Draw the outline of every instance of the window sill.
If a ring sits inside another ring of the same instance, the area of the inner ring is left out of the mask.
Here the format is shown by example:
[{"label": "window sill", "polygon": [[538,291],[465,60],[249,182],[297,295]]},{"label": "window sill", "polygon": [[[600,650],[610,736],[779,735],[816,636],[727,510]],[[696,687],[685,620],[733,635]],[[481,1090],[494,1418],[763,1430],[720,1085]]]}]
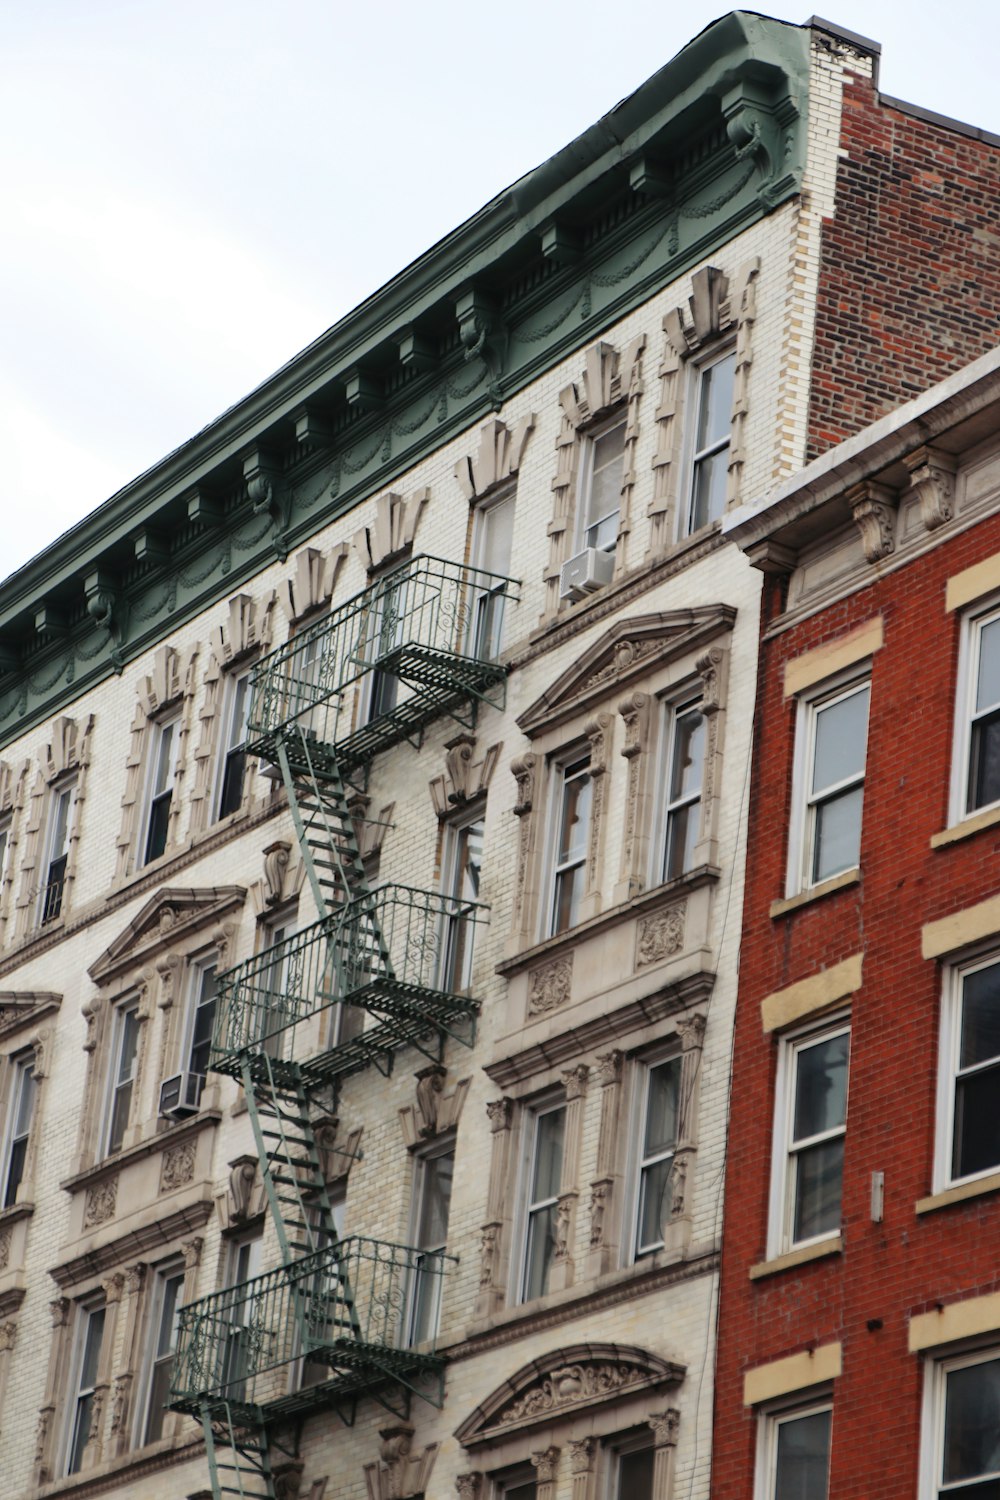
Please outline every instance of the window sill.
[{"label": "window sill", "polygon": [[932,849],[937,849],[965,839],[985,829],[1000,825],[1000,806],[994,806],[982,812],[969,816],[950,826],[932,835],[929,842]]},{"label": "window sill", "polygon": [[34,1214],[35,1208],[34,1203],[26,1200],[17,1202],[5,1208],[0,1210],[0,1229],[15,1223],[24,1218],[29,1218]]},{"label": "window sill", "polygon": [[194,1458],[204,1451],[204,1443],[200,1433],[196,1436],[188,1430],[170,1438],[166,1438],[114,1458],[108,1459],[81,1473],[55,1479],[29,1490],[28,1495],[42,1497],[61,1495],[75,1496],[104,1495],[127,1480],[139,1482],[142,1477]]},{"label": "window sill", "polygon": [[167,1126],[133,1145],[115,1152],[62,1180],[58,1185],[65,1191],[72,1193],[100,1181],[103,1177],[115,1174],[123,1167],[166,1149],[201,1131],[206,1125],[218,1123],[222,1117],[221,1109],[205,1109],[185,1121]]},{"label": "window sill", "polygon": [[823,1240],[793,1250],[775,1258],[758,1263],[750,1267],[748,1274],[750,1280],[760,1280],[817,1260],[842,1253],[842,1235],[838,1233]]},{"label": "window sill", "polygon": [[965,1182],[918,1200],[915,1206],[916,1215],[920,1215],[993,1192],[1000,1190],[1000,1172],[995,1172],[971,1181]]},{"label": "window sill", "polygon": [[847,888],[860,882],[861,870],[857,866],[816,885],[807,888],[789,897],[774,901],[770,905],[769,914],[772,919],[785,915],[837,891]]}]

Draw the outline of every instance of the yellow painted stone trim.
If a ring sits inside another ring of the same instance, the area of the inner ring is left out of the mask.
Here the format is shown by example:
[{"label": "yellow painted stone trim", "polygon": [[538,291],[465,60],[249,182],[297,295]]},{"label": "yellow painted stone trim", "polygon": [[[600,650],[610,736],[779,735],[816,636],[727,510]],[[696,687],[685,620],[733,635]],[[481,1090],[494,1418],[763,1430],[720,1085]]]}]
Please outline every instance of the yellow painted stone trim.
[{"label": "yellow painted stone trim", "polygon": [[858,883],[860,879],[860,867],[854,867],[815,885],[806,888],[789,897],[776,900],[771,903],[768,913],[772,919],[796,910],[826,895]]},{"label": "yellow painted stone trim", "polygon": [[958,1185],[918,1200],[915,1206],[915,1212],[920,1215],[1000,1189],[1000,1171]]},{"label": "yellow painted stone trim", "polygon": [[914,1352],[1000,1329],[1000,1292],[995,1292],[948,1305],[940,1309],[911,1317],[909,1327],[909,1350]]},{"label": "yellow painted stone trim", "polygon": [[995,826],[1000,822],[1000,807],[993,807],[963,820],[931,836],[930,843],[931,848],[939,848],[973,835],[983,829]]},{"label": "yellow painted stone trim", "polygon": [[842,1236],[839,1233],[821,1241],[797,1249],[767,1261],[760,1262],[751,1267],[748,1274],[751,1280],[761,1279],[821,1258],[841,1253],[842,1249]]},{"label": "yellow painted stone trim", "polygon": [[744,1405],[754,1405],[837,1378],[842,1371],[842,1346],[839,1341],[782,1358],[748,1371],[744,1378]]},{"label": "yellow painted stone trim", "polygon": [[787,699],[868,657],[883,647],[883,622],[881,616],[876,616],[848,634],[827,642],[787,662],[784,671],[784,694]]},{"label": "yellow painted stone trim", "polygon": [[949,578],[946,583],[946,611],[950,612],[962,607],[1000,588],[1000,553],[991,556]]},{"label": "yellow painted stone trim", "polygon": [[927,923],[921,929],[922,956],[926,959],[936,958],[958,950],[982,939],[1000,934],[1000,894],[944,918]]},{"label": "yellow painted stone trim", "polygon": [[814,975],[767,995],[761,1002],[761,1018],[764,1031],[770,1032],[789,1026],[799,1019],[830,1007],[859,989],[862,982],[863,953],[859,952],[837,964]]}]

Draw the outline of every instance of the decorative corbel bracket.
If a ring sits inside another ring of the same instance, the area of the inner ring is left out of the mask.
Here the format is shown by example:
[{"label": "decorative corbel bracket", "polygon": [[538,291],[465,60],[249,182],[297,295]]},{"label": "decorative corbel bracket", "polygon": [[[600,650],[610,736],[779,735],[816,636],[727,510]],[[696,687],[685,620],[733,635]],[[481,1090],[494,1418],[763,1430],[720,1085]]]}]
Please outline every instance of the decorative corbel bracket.
[{"label": "decorative corbel bracket", "polygon": [[722,109],[728,137],[734,148],[737,162],[752,157],[764,178],[757,188],[758,197],[765,206],[770,207],[780,200],[788,190],[792,179],[786,159],[789,145],[789,131],[798,114],[794,101],[789,95],[776,101],[766,88],[745,78],[722,98]]},{"label": "decorative corbel bracket", "polygon": [[895,527],[898,503],[898,493],[888,486],[871,480],[867,480],[849,488],[845,497],[850,507],[852,516],[860,531],[866,560],[873,564],[892,554],[895,546]]},{"label": "decorative corbel bracket", "polygon": [[124,666],[123,649],[123,630],[126,607],[119,594],[117,577],[107,570],[98,568],[84,577],[84,591],[88,613],[99,628],[107,632],[110,648],[110,657],[116,673],[120,674]]},{"label": "decorative corbel bracket", "polygon": [[254,514],[269,515],[271,523],[271,545],[278,559],[283,562],[288,556],[287,528],[290,520],[290,502],[287,489],[281,479],[280,466],[273,456],[260,449],[253,449],[243,459],[243,473]]},{"label": "decorative corbel bracket", "polygon": [[486,366],[489,378],[489,393],[495,409],[499,411],[503,402],[501,378],[508,344],[508,331],[493,300],[479,289],[472,286],[458,296],[455,307],[465,362],[480,358]]},{"label": "decorative corbel bracket", "polygon": [[952,518],[957,464],[956,456],[928,446],[923,446],[903,458],[910,475],[911,489],[918,497],[922,521],[927,531],[933,531]]}]

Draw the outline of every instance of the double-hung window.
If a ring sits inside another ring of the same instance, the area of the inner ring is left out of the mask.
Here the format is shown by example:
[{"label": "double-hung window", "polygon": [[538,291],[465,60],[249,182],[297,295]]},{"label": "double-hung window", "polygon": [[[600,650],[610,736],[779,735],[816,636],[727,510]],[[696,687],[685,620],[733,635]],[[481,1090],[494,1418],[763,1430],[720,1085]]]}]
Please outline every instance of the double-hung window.
[{"label": "double-hung window", "polygon": [[475,515],[473,549],[476,568],[493,577],[481,580],[475,597],[471,643],[471,654],[480,660],[491,660],[498,656],[502,646],[506,595],[506,579],[510,571],[515,503],[515,494],[509,493],[478,509]]},{"label": "double-hung window", "polygon": [[681,1058],[676,1057],[644,1067],[641,1073],[640,1124],[637,1159],[635,1227],[633,1251],[636,1260],[663,1247],[663,1229],[670,1208],[671,1190],[671,1172],[676,1148],[681,1068]]},{"label": "double-hung window", "polygon": [[526,1189],[524,1216],[520,1301],[529,1301],[548,1292],[557,1246],[558,1197],[560,1190],[564,1149],[566,1110],[562,1103],[533,1111],[527,1118]]},{"label": "double-hung window", "polygon": [[471,822],[447,829],[445,856],[445,893],[448,899],[443,947],[443,969],[440,986],[446,991],[457,992],[468,990],[471,982],[475,912],[471,910],[471,904],[479,901],[482,864],[484,820],[480,817]]},{"label": "double-hung window", "polygon": [[187,1071],[203,1078],[207,1074],[217,1005],[217,986],[216,963],[199,964],[193,971],[193,977],[187,1053]]},{"label": "double-hung window", "polygon": [[110,1154],[121,1149],[130,1119],[137,1067],[139,1028],[138,1004],[134,1001],[117,1006],[113,1013],[111,1063],[105,1130],[104,1155]]},{"label": "double-hung window", "polygon": [[689,456],[686,531],[692,533],[720,518],[724,512],[730,447],[735,367],[735,353],[731,352],[711,362],[698,366],[695,371],[696,383],[694,420],[689,442]]},{"label": "double-hung window", "polygon": [[589,755],[584,755],[556,767],[557,804],[556,808],[551,897],[546,935],[556,935],[576,925],[585,888],[587,852],[590,828],[592,786]]},{"label": "double-hung window", "polygon": [[695,846],[699,837],[706,737],[705,720],[694,702],[671,707],[668,714],[668,743],[665,767],[664,805],[665,817],[662,862],[659,879],[674,880],[692,867]]},{"label": "double-hung window", "polygon": [[71,784],[52,790],[46,834],[39,908],[39,922],[44,925],[58,918],[62,910],[69,845],[69,825],[75,787]]},{"label": "double-hung window", "polygon": [[176,1344],[179,1308],[183,1299],[184,1273],[182,1266],[174,1266],[158,1272],[154,1281],[151,1315],[151,1338],[149,1368],[147,1379],[145,1411],[142,1424],[142,1443],[152,1443],[162,1437],[166,1405],[168,1399],[173,1359]]},{"label": "double-hung window", "polygon": [[947,978],[942,1012],[937,1177],[939,1187],[1000,1170],[1000,1110],[996,1107],[1000,1094],[1000,960],[996,956],[953,971]]},{"label": "double-hung window", "polygon": [[436,1337],[439,1321],[442,1284],[440,1255],[446,1247],[454,1167],[454,1148],[450,1145],[445,1149],[416,1157],[414,1239],[417,1255],[410,1299],[409,1344],[413,1345]]},{"label": "double-hung window", "polygon": [[16,1204],[18,1191],[24,1175],[37,1086],[34,1074],[34,1054],[28,1053],[10,1060],[10,1086],[2,1163],[2,1207],[6,1208]]},{"label": "double-hung window", "polygon": [[772,1208],[772,1252],[777,1253],[836,1234],[840,1229],[850,1032],[846,1018],[823,1027],[782,1039],[776,1096],[775,1169]]},{"label": "double-hung window", "polygon": [[653,1490],[655,1453],[647,1435],[640,1440],[616,1446],[613,1455],[613,1478],[610,1493],[612,1500],[653,1500]]},{"label": "double-hung window", "polygon": [[959,680],[963,684],[957,696],[957,738],[959,766],[959,805],[955,810],[957,816],[966,816],[1000,802],[1000,610],[995,605],[990,611],[966,621]]},{"label": "double-hung window", "polygon": [[829,1492],[829,1473],[832,1409],[829,1402],[764,1415],[761,1419],[755,1500],[826,1500]]},{"label": "double-hung window", "polygon": [[250,677],[249,671],[230,677],[227,682],[224,707],[221,768],[219,785],[218,818],[222,818],[238,810],[242,804],[246,761],[247,712]]},{"label": "double-hung window", "polygon": [[98,1378],[106,1312],[104,1304],[88,1307],[83,1305],[78,1309],[75,1342],[71,1366],[70,1403],[65,1472],[69,1476],[80,1471],[86,1446],[90,1436],[91,1421]]},{"label": "double-hung window", "polygon": [[581,459],[580,484],[580,525],[583,547],[612,552],[617,542],[624,470],[625,438],[626,424],[623,416],[587,437]]},{"label": "double-hung window", "polygon": [[174,782],[174,762],[176,751],[177,719],[153,725],[146,817],[144,821],[145,835],[143,863],[148,864],[163,854],[166,845]]},{"label": "double-hung window", "polygon": [[1000,1353],[994,1348],[939,1361],[931,1367],[924,1437],[926,1483],[921,1491],[921,1500],[966,1500],[966,1496],[989,1500],[1000,1492]]},{"label": "double-hung window", "polygon": [[245,1395],[247,1378],[251,1373],[253,1330],[256,1306],[253,1286],[246,1285],[261,1274],[263,1235],[259,1231],[233,1242],[230,1247],[225,1287],[232,1292],[226,1303],[222,1381],[224,1394],[229,1401],[241,1401]]},{"label": "double-hung window", "polygon": [[857,677],[828,687],[824,693],[800,701],[797,731],[796,801],[794,812],[790,888],[791,892],[816,885],[859,865],[870,690],[870,679]]}]

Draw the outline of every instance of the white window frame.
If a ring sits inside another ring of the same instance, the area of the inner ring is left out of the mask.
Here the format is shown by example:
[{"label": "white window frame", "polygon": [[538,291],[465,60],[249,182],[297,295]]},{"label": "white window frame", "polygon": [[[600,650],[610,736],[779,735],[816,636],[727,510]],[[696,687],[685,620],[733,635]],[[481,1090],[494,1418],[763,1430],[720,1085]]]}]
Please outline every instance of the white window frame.
[{"label": "white window frame", "polygon": [[952,825],[1000,806],[1000,798],[969,807],[970,779],[973,723],[977,716],[975,704],[982,632],[985,627],[1000,620],[1000,601],[995,596],[988,602],[980,605],[963,617],[960,642],[955,701],[954,746],[951,798],[949,821]]},{"label": "white window frame", "polygon": [[679,1126],[681,1115],[681,1053],[675,1048],[658,1052],[636,1061],[633,1072],[631,1121],[629,1134],[628,1189],[626,1216],[627,1234],[624,1245],[625,1264],[634,1264],[663,1248],[663,1240],[641,1249],[638,1244],[643,1178],[648,1169],[664,1160],[673,1161],[677,1148],[677,1140],[670,1151],[654,1153],[647,1158],[644,1153],[644,1141],[649,1102],[650,1074],[659,1066],[677,1063],[677,1121]]},{"label": "white window frame", "polygon": [[[213,803],[216,821],[233,816],[242,807],[246,794],[246,719],[249,702],[251,667],[242,670],[229,672],[225,678],[216,782],[213,794]],[[227,771],[230,759],[239,753],[244,756],[241,780],[241,792],[238,803],[226,812],[222,810],[227,783]],[[234,737],[237,726],[236,712],[240,697],[240,687],[245,683],[243,701],[243,719],[244,735],[238,742]]]},{"label": "white window frame", "polygon": [[455,915],[447,914],[444,919],[444,929],[440,936],[440,983],[442,988],[455,992],[465,992],[470,989],[475,951],[474,943],[476,931],[475,923],[462,916],[462,908],[472,901],[479,901],[482,896],[466,897],[457,888],[464,867],[459,858],[463,844],[473,828],[480,827],[480,871],[482,867],[482,854],[485,838],[485,808],[481,808],[475,814],[445,826],[442,866],[442,893],[446,901],[455,907]]},{"label": "white window frame", "polygon": [[[192,960],[189,973],[188,992],[188,1001],[186,1009],[182,1058],[183,1071],[200,1074],[203,1079],[207,1078],[207,1068],[203,1071],[193,1066],[197,1022],[200,1011],[210,1003],[203,998],[204,978],[211,971],[218,982],[218,953],[210,952],[200,954]],[[213,1029],[218,1007],[218,990],[211,999],[213,1010]]]},{"label": "white window frame", "polygon": [[690,365],[688,404],[691,419],[686,424],[683,467],[683,505],[679,509],[678,540],[694,535],[716,522],[725,512],[725,498],[720,516],[713,516],[698,526],[693,525],[696,482],[700,464],[732,448],[732,408],[725,436],[710,443],[703,449],[697,449],[697,431],[701,416],[706,374],[729,360],[733,360],[735,377],[735,345],[730,344],[695,362]]},{"label": "white window frame", "polygon": [[[698,808],[694,815],[698,823],[695,846],[701,836],[705,782],[705,755],[708,721],[698,707],[701,700],[701,692],[693,689],[691,693],[664,702],[662,706],[662,752],[659,776],[661,819],[654,845],[655,865],[651,883],[655,885],[672,878],[668,873],[668,858],[672,830],[678,815],[690,808]],[[701,770],[697,791],[672,799],[670,792],[678,741],[678,723],[690,714],[696,714],[702,719],[703,729]],[[678,876],[687,873],[690,868],[686,860]]]},{"label": "white window frame", "polygon": [[952,1173],[957,1080],[959,1069],[963,989],[965,978],[978,971],[1000,965],[1000,953],[994,949],[947,968],[944,975],[940,1027],[934,1172],[934,1191],[941,1191],[955,1185],[973,1182],[1000,1172],[1000,1160],[973,1173],[957,1176]]},{"label": "white window frame", "polygon": [[[543,927],[541,938],[552,937],[571,930],[578,923],[571,923],[564,929],[556,929],[560,877],[573,870],[586,869],[592,830],[593,811],[592,758],[588,747],[584,745],[573,751],[561,755],[553,761],[550,771],[551,800],[552,805],[547,844],[547,870],[545,884],[546,899],[542,905]],[[571,860],[559,861],[560,830],[562,825],[565,793],[570,780],[585,774],[591,780],[586,827],[581,857]],[[586,893],[586,878],[584,874],[580,895],[581,901]]]},{"label": "white window frame", "polygon": [[[409,1243],[417,1252],[446,1253],[448,1235],[450,1231],[451,1196],[448,1205],[448,1222],[445,1229],[445,1240],[439,1244],[420,1245],[420,1226],[424,1207],[429,1163],[448,1156],[452,1157],[452,1186],[454,1185],[455,1137],[452,1135],[415,1154],[409,1235]],[[420,1266],[413,1271],[407,1297],[406,1342],[408,1347],[427,1340],[433,1342],[439,1333],[444,1277],[433,1272],[431,1285],[432,1313],[424,1340],[417,1340],[417,1312],[424,1302],[420,1290]]]},{"label": "white window frame", "polygon": [[[165,1435],[162,1430],[157,1436],[149,1437],[149,1430],[153,1415],[153,1399],[157,1365],[172,1363],[176,1348],[177,1316],[183,1301],[185,1272],[183,1262],[175,1261],[158,1267],[154,1276],[149,1311],[147,1346],[142,1377],[142,1399],[139,1405],[135,1430],[135,1443],[140,1447],[161,1440]],[[163,1331],[163,1320],[167,1285],[176,1281],[178,1288],[174,1303],[170,1347],[166,1354],[158,1355],[157,1351]],[[164,1411],[161,1423],[168,1414]]]},{"label": "white window frame", "polygon": [[[835,1238],[841,1231],[840,1226],[817,1235],[795,1240],[793,1235],[798,1153],[808,1147],[837,1139],[846,1140],[847,1121],[850,1099],[850,1048],[851,1016],[848,1011],[841,1011],[783,1035],[778,1039],[779,1051],[776,1073],[774,1119],[772,1134],[772,1165],[769,1216],[768,1257],[773,1258],[785,1253]],[[795,1095],[798,1055],[807,1048],[845,1033],[848,1037],[848,1052],[844,1123],[816,1137],[809,1137],[797,1142],[793,1138]]]},{"label": "white window frame", "polygon": [[829,1500],[829,1465],[833,1434],[833,1394],[815,1394],[811,1399],[800,1399],[763,1410],[758,1414],[755,1474],[754,1500],[774,1500],[777,1475],[778,1437],[780,1428],[787,1423],[826,1412],[830,1413],[830,1441],[827,1458],[827,1500]]},{"label": "white window frame", "polygon": [[12,815],[0,816],[0,890],[1,892],[10,853],[10,842],[12,830]]},{"label": "white window frame", "polygon": [[[132,1059],[131,1074],[127,1080],[118,1078],[128,1026],[128,1017],[133,1017],[137,1028],[139,1024],[139,1003],[137,997],[129,997],[114,1005],[111,1016],[111,1043],[102,1126],[102,1146],[100,1156],[104,1158],[122,1149],[124,1138],[131,1124],[136,1103],[136,1087],[138,1076],[140,1033],[136,1030],[136,1049]],[[113,1129],[117,1097],[127,1082],[129,1090],[129,1100],[121,1140],[117,1145],[112,1145]]]},{"label": "white window frame", "polygon": [[[472,555],[475,569],[506,579],[510,574],[513,545],[513,526],[516,513],[516,482],[502,487],[473,511]],[[503,649],[508,599],[505,587],[493,585],[477,589],[471,606],[468,650],[473,657],[489,660],[497,659]],[[506,506],[511,510],[511,545],[501,570],[486,553],[486,541],[491,520]],[[483,649],[487,642],[492,648],[487,654]]]},{"label": "white window frame", "polygon": [[[139,865],[143,867],[162,856],[169,842],[169,818],[176,781],[176,770],[178,750],[178,731],[180,727],[180,714],[152,723],[143,798],[143,813],[140,822],[140,843],[137,852]],[[150,855],[149,850],[155,806],[166,799],[166,825],[164,829],[164,848],[158,855]],[[170,739],[167,746],[167,761],[163,785],[158,786],[164,740],[169,731]]]},{"label": "white window frame", "polygon": [[[859,868],[864,815],[864,788],[867,777],[868,738],[871,704],[871,660],[861,666],[827,680],[799,696],[797,703],[788,871],[786,894],[791,896]],[[846,777],[814,794],[810,790],[815,756],[817,715],[822,710],[862,690],[868,691],[868,714],[864,762],[861,773]],[[816,880],[812,878],[817,810],[853,787],[862,788],[862,807],[857,861],[843,871]]]},{"label": "white window frame", "polygon": [[[261,1274],[263,1258],[263,1224],[231,1239],[227,1247],[224,1289],[228,1290],[252,1281]],[[230,1399],[241,1399],[230,1388],[230,1378],[234,1373],[233,1365],[242,1357],[241,1338],[245,1339],[255,1311],[252,1293],[240,1305],[245,1316],[243,1322],[231,1325],[222,1366],[222,1374],[226,1381],[226,1392]],[[245,1385],[247,1376],[244,1374],[231,1383]]]},{"label": "white window frame", "polygon": [[[576,539],[579,550],[592,548],[614,554],[620,529],[621,499],[625,478],[626,446],[625,441],[628,418],[627,410],[623,408],[603,422],[580,436],[581,450],[578,470]],[[618,506],[593,520],[589,519],[589,511],[593,493],[595,452],[600,440],[620,428],[622,432],[621,477],[618,494]],[[610,521],[613,516],[617,518],[614,539],[599,546],[589,533],[598,531],[604,523]]]},{"label": "white window frame", "polygon": [[921,1421],[920,1467],[919,1490],[920,1500],[949,1500],[952,1495],[958,1500],[967,1493],[969,1487],[1000,1476],[1000,1460],[993,1474],[987,1473],[966,1481],[954,1481],[949,1485],[942,1484],[940,1478],[943,1462],[945,1403],[948,1375],[957,1370],[1000,1360],[1000,1349],[993,1334],[993,1343],[983,1343],[937,1358],[929,1359],[926,1363]]},{"label": "white window frame", "polygon": [[644,1434],[639,1433],[611,1440],[606,1444],[609,1471],[606,1484],[601,1487],[608,1500],[635,1500],[635,1492],[631,1489],[627,1494],[622,1490],[622,1461],[638,1453],[649,1454],[653,1462],[653,1471],[650,1476],[649,1500],[659,1500],[656,1494],[655,1455],[655,1446],[652,1433],[648,1431]]},{"label": "white window frame", "polygon": [[518,1210],[515,1235],[517,1250],[513,1301],[518,1305],[528,1304],[549,1293],[543,1292],[528,1296],[527,1281],[530,1263],[529,1249],[534,1218],[558,1204],[561,1186],[554,1195],[535,1201],[530,1196],[536,1161],[540,1120],[545,1116],[562,1111],[564,1118],[562,1155],[560,1165],[560,1178],[565,1165],[566,1141],[565,1133],[568,1120],[567,1101],[562,1096],[554,1096],[537,1102],[523,1110],[523,1144],[519,1188],[517,1196]]},{"label": "white window frame", "polygon": [[[107,1333],[107,1308],[103,1299],[78,1304],[75,1313],[75,1323],[64,1437],[63,1453],[59,1467],[61,1474],[66,1477],[81,1472],[79,1466],[72,1468],[81,1406],[86,1399],[91,1401],[98,1383],[84,1387],[82,1383],[84,1359],[91,1322],[98,1315],[102,1317],[101,1340],[97,1348],[97,1368],[95,1373],[99,1375],[104,1339]],[[86,1447],[85,1442],[78,1455],[81,1461]],[[88,1430],[88,1441],[92,1434]]]},{"label": "white window frame", "polygon": [[[65,898],[66,863],[68,859],[72,817],[76,795],[76,776],[52,786],[49,792],[43,855],[37,907],[37,923],[41,927],[58,920],[63,914]],[[58,901],[54,911],[49,910],[48,894],[50,887],[52,865],[63,860]],[[60,810],[65,806],[65,820],[63,824],[61,842],[57,838],[60,828]]]},{"label": "white window frame", "polygon": [[[32,1049],[11,1056],[8,1063],[8,1099],[0,1165],[0,1209],[15,1205],[20,1186],[23,1181],[37,1103],[37,1082],[34,1076],[35,1056]],[[13,1197],[9,1199],[12,1166],[16,1149],[23,1140],[24,1154]],[[22,1128],[22,1115],[26,1089],[30,1090],[26,1128]]]}]

